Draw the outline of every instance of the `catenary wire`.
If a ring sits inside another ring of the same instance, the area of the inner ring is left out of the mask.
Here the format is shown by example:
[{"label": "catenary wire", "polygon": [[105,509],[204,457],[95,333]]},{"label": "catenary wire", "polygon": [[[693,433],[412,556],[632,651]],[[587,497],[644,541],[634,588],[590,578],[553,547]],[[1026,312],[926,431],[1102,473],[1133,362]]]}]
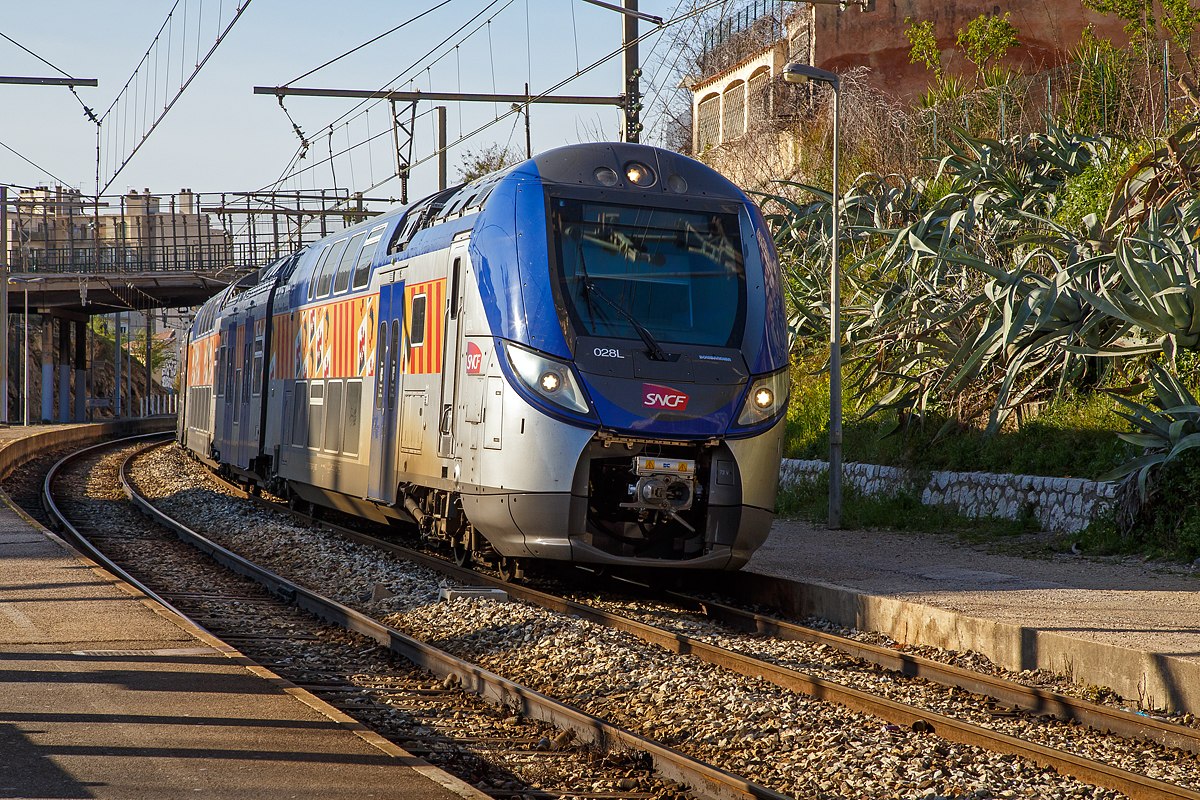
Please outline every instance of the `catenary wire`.
[{"label": "catenary wire", "polygon": [[452,2],[452,0],[445,0],[398,25],[351,49],[315,68],[283,84],[286,87],[315,73],[401,29]]}]

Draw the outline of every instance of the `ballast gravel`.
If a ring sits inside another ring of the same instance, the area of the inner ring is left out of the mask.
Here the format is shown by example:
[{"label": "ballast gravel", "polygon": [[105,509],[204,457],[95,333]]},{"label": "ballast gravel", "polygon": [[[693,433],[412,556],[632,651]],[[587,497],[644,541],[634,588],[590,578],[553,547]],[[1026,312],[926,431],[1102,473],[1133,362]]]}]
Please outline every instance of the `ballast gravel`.
[{"label": "ballast gravel", "polygon": [[[230,549],[467,660],[700,759],[795,797],[943,798],[954,797],[1118,798],[1122,795],[1067,778],[1019,758],[991,753],[890,726],[875,718],[732,673],[580,619],[523,604],[476,600],[437,601],[444,576],[326,531],[300,526],[228,494],[175,445],[155,450],[135,465],[136,480],[163,510]],[[885,696],[986,725],[1124,768],[1198,788],[1200,771],[1194,756],[1096,733],[1051,720],[1029,723],[990,716],[981,698],[863,665],[828,647],[732,634],[711,623],[645,612],[642,620]],[[373,602],[376,584],[386,587],[393,596]]]}]

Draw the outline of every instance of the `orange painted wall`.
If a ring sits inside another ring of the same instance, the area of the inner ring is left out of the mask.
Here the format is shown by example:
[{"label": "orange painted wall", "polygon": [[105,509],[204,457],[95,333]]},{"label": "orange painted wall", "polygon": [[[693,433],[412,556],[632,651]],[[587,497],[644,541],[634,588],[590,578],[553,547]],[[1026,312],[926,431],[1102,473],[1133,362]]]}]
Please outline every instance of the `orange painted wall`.
[{"label": "orange painted wall", "polygon": [[840,72],[855,66],[867,66],[880,87],[903,98],[911,98],[925,89],[934,74],[921,63],[909,63],[910,44],[906,36],[906,17],[918,22],[932,19],[942,52],[942,63],[948,72],[974,75],[974,67],[954,49],[958,30],[967,28],[969,22],[984,13],[1010,13],[1009,21],[1017,27],[1021,46],[1010,51],[1006,65],[1024,72],[1034,72],[1060,65],[1077,44],[1086,25],[1094,24],[1096,35],[1122,46],[1129,41],[1117,17],[1100,15],[1085,8],[1078,0],[1018,0],[1002,5],[984,0],[979,2],[948,0],[876,0],[875,12],[863,12],[851,6],[845,12],[832,5],[816,5],[816,21],[814,63],[821,68]]}]

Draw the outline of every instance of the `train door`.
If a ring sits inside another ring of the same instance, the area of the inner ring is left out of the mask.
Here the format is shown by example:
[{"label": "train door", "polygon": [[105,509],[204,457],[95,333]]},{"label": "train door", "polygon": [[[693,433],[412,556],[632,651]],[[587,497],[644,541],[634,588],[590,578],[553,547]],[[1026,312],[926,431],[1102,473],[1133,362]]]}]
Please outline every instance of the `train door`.
[{"label": "train door", "polygon": [[379,298],[379,323],[377,331],[375,385],[371,430],[371,452],[368,480],[368,499],[390,504],[395,502],[396,482],[394,472],[395,443],[399,436],[398,397],[400,392],[402,360],[400,356],[403,338],[404,283],[400,282],[381,286]]},{"label": "train door", "polygon": [[462,357],[463,337],[459,322],[467,257],[468,241],[459,241],[451,245],[449,279],[443,336],[442,351],[445,355],[441,376],[441,406],[439,416],[439,434],[438,455],[443,458],[453,458],[457,431],[458,381],[459,363]]},{"label": "train door", "polygon": [[217,411],[215,416],[219,416],[220,428],[214,433],[215,447],[228,456],[234,456],[232,449],[236,440],[236,434],[234,430],[235,410],[235,400],[233,388],[235,372],[237,331],[236,317],[232,317],[226,329],[221,333],[220,344],[223,355],[220,366],[223,375],[214,375],[214,383],[221,380],[220,402],[216,404]]},{"label": "train door", "polygon": [[246,325],[239,325],[234,328],[234,334],[231,338],[233,345],[230,352],[230,362],[233,369],[233,385],[231,391],[227,390],[227,399],[228,415],[233,419],[229,430],[229,446],[223,450],[224,461],[237,464],[242,436],[242,388],[246,373],[243,361],[243,349]]},{"label": "train door", "polygon": [[[255,366],[256,323],[251,313],[243,326],[242,338],[241,367],[242,372],[238,410],[238,426],[239,434],[236,460],[231,459],[232,463],[244,468],[249,467],[250,461],[257,453],[257,423],[259,416],[256,411],[257,406],[253,401],[261,391],[261,368],[256,373]],[[261,365],[261,343],[257,362]]]}]

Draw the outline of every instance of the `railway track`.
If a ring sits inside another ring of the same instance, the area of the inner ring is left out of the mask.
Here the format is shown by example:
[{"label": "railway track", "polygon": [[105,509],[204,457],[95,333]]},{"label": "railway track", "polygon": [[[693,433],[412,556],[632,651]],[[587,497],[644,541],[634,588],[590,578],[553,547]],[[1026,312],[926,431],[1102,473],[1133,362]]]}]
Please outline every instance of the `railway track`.
[{"label": "railway track", "polygon": [[[1200,797],[1192,788],[1150,778],[1133,770],[1119,769],[1099,759],[1082,757],[1023,738],[858,690],[691,636],[524,587],[508,585],[434,557],[343,527],[338,533],[351,541],[388,551],[468,584],[502,586],[511,596],[559,613],[572,615],[628,633],[675,653],[684,653],[747,677],[767,680],[778,687],[815,696],[878,717],[895,728],[935,734],[943,740],[1018,757],[1133,797]],[[1200,751],[1200,741],[1195,730],[1064,696],[817,631],[729,606],[706,603],[704,611],[735,628],[826,647],[835,647],[860,659],[866,658],[893,669],[898,675],[938,682],[979,705],[981,714],[1010,723],[1076,729],[1084,725],[1146,740],[1150,761],[1187,761],[1180,773],[1195,772],[1195,760],[1187,754]],[[987,701],[977,695],[991,695]]]},{"label": "railway track", "polygon": [[[668,799],[695,795],[708,798],[782,798],[779,794],[580,711],[409,636],[235,554],[156,511],[154,525],[115,500],[107,474],[119,472],[127,494],[138,496],[129,476],[129,463],[144,448],[125,445],[119,459],[105,453],[122,444],[110,443],[78,452],[56,464],[44,481],[43,499],[47,513],[96,559],[154,598],[193,620],[252,659],[359,720],[409,751],[458,775],[495,798]],[[93,496],[57,502],[54,487],[89,488]],[[200,554],[206,553],[225,568],[218,568]],[[317,624],[314,615],[339,626]]]}]

